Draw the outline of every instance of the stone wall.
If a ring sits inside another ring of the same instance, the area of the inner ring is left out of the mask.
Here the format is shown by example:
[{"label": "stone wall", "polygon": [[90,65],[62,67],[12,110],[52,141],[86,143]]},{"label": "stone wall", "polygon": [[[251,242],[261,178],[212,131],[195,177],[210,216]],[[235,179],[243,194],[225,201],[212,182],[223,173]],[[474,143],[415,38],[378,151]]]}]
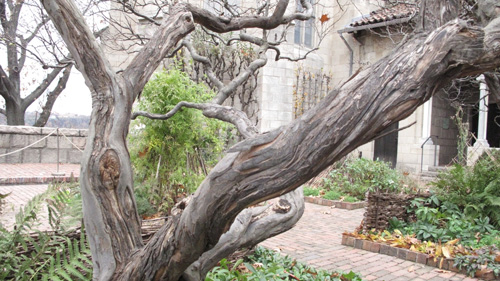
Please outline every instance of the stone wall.
[{"label": "stone wall", "polygon": [[[57,163],[57,135],[56,128],[44,128],[24,126],[8,126],[0,125],[0,163],[7,163],[11,164],[22,163]],[[82,152],[85,146],[88,130],[84,129],[67,129],[63,128],[59,130],[59,163],[80,163]],[[7,155],[4,155],[18,150],[20,151]],[[46,136],[52,133],[49,137]]]}]

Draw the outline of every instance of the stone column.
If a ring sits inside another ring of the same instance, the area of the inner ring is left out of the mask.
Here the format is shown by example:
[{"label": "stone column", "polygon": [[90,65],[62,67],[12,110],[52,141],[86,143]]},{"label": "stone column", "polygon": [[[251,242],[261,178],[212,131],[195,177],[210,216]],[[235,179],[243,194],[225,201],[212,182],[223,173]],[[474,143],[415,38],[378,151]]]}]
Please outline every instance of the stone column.
[{"label": "stone column", "polygon": [[[431,135],[432,117],[432,99],[431,97],[423,106],[423,112],[422,133],[422,137],[421,141],[422,143],[426,141]],[[432,138],[427,141],[426,145],[432,145],[433,143]]]},{"label": "stone column", "polygon": [[478,128],[478,132],[477,139],[473,147],[489,147],[489,144],[486,138],[487,136],[487,124],[488,102],[488,90],[483,75],[480,75],[477,79],[480,84],[480,94],[479,105]]}]

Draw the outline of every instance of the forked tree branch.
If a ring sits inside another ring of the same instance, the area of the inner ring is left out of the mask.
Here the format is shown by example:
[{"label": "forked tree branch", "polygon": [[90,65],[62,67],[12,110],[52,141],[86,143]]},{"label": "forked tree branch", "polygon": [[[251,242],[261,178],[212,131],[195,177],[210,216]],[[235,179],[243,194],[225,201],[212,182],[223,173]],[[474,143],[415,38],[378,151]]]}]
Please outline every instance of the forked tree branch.
[{"label": "forked tree branch", "polygon": [[227,257],[236,251],[243,248],[250,248],[271,237],[275,236],[288,230],[296,224],[302,215],[304,210],[304,201],[302,188],[298,188],[282,196],[271,205],[259,206],[245,209],[238,215],[228,231],[222,235],[217,244],[213,248],[206,252],[184,272],[183,278],[188,281],[195,281],[204,280],[207,273],[222,259]]}]

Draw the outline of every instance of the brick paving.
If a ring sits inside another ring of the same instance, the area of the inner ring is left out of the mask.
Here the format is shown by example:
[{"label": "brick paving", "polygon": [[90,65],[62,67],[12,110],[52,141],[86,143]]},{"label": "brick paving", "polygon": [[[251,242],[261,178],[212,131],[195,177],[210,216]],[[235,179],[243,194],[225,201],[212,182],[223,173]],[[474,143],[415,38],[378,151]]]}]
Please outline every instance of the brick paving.
[{"label": "brick paving", "polygon": [[[0,185],[0,194],[10,194],[5,198],[1,207],[0,216],[0,224],[4,227],[8,229],[12,229],[12,227],[15,223],[15,215],[19,212],[20,208],[23,208],[27,203],[27,202],[35,196],[42,193],[48,189],[48,185],[44,184],[40,184],[36,185]],[[47,217],[47,208],[44,206],[42,206],[39,213],[37,213],[37,216],[41,216],[42,218]],[[48,229],[48,225],[44,224],[39,230],[44,230]]]},{"label": "brick paving", "polygon": [[361,274],[364,280],[404,281],[408,280],[421,281],[427,280],[432,281],[442,281],[449,280],[463,281],[480,280],[475,278],[471,278],[454,272],[442,270],[391,256],[376,253],[341,245],[341,234],[345,231],[353,231],[360,223],[363,217],[364,209],[350,210],[339,209],[307,203],[304,215],[293,229],[263,242],[261,245],[271,249],[278,250],[282,253],[288,255],[312,266],[329,270],[341,270],[346,272],[353,271]]},{"label": "brick paving", "polygon": [[[346,210],[306,203],[306,208],[303,216],[293,229],[263,242],[261,245],[291,256],[300,261],[316,267],[331,270],[353,271],[362,275],[364,280],[376,280],[395,281],[404,280],[423,281],[427,280],[432,281],[470,281],[479,279],[470,278],[460,274],[435,268],[389,256],[341,245],[341,232],[354,230],[360,223],[364,214],[364,209],[352,210]],[[11,225],[15,220],[14,215],[20,207],[25,205],[30,198],[46,190],[47,185],[0,185],[0,193],[13,192],[6,199],[6,205],[3,212],[0,216],[0,222],[7,226]],[[9,178],[50,177],[55,171],[55,164],[0,164],[0,178]],[[79,174],[79,165],[64,164],[60,166],[60,170],[68,174],[72,173],[76,178]]]}]

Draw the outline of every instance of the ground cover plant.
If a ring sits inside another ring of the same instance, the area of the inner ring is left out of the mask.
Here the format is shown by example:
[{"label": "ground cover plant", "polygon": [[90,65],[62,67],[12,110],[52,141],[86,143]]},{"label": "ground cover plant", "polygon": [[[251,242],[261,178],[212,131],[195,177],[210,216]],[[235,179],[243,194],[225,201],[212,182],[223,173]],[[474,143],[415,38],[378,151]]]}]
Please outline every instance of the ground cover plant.
[{"label": "ground cover plant", "polygon": [[319,270],[300,263],[287,256],[283,256],[278,253],[262,247],[257,247],[254,253],[245,259],[239,259],[234,262],[223,259],[212,271],[207,274],[206,281],[215,281],[236,280],[240,281],[261,280],[290,280],[313,281],[339,280],[346,281],[358,281],[362,280],[360,276],[352,271],[348,273],[336,272],[332,272],[324,270]]},{"label": "ground cover plant", "polygon": [[325,199],[334,200],[341,200],[347,202],[352,202],[363,201],[367,192],[393,192],[397,193],[404,192],[412,192],[418,189],[416,184],[409,178],[401,172],[391,168],[388,163],[381,161],[375,161],[363,158],[349,158],[336,166],[323,180],[319,187],[304,186],[304,196],[319,196]]}]

